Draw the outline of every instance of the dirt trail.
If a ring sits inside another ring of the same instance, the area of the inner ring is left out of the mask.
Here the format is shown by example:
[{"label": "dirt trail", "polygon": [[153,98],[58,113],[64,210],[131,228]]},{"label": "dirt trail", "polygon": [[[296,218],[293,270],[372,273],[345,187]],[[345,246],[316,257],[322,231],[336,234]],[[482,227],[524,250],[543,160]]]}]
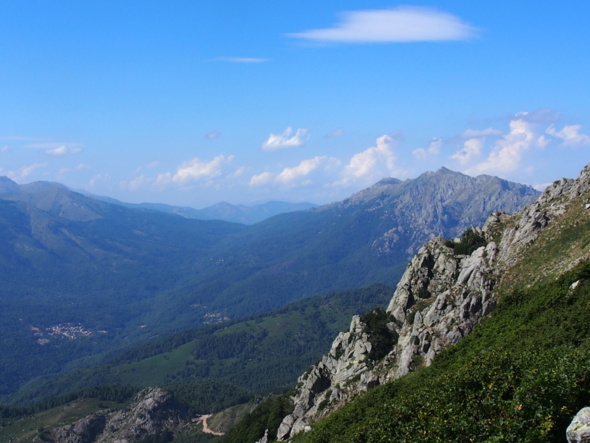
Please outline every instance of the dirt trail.
[{"label": "dirt trail", "polygon": [[199,416],[198,422],[202,423],[203,432],[207,434],[210,434],[216,436],[221,436],[226,435],[222,432],[218,432],[211,430],[208,426],[207,420],[213,415],[210,414],[208,415],[204,415],[200,417]]}]

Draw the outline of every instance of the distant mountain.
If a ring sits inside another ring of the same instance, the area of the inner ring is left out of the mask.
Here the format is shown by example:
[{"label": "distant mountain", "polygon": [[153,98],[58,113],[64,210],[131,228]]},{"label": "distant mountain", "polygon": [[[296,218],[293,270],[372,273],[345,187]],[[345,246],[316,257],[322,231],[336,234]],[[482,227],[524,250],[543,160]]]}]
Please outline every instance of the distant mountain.
[{"label": "distant mountain", "polygon": [[295,300],[335,290],[357,288],[376,283],[395,285],[417,247],[433,236],[457,237],[467,228],[481,224],[492,210],[514,212],[537,197],[535,189],[487,176],[471,177],[443,169],[404,182],[390,178],[341,202],[309,210],[281,214],[250,226],[228,222],[195,220],[144,208],[128,208],[84,196],[55,183],[38,182],[20,186],[7,179],[0,180],[0,332],[3,337],[0,356],[0,395],[10,393],[34,376],[55,373],[66,367],[98,360],[102,354],[165,334],[273,310]]},{"label": "distant mountain", "polygon": [[182,206],[178,206],[156,203],[142,203],[138,204],[126,203],[120,201],[112,198],[95,196],[95,198],[111,203],[121,205],[130,208],[142,208],[156,210],[167,213],[174,214],[189,218],[204,220],[220,220],[250,225],[257,223],[271,217],[279,214],[306,210],[319,206],[311,203],[293,203],[278,201],[273,201],[252,205],[236,205],[225,202],[221,202],[206,208],[198,209]]},{"label": "distant mountain", "polygon": [[[434,236],[457,237],[470,227],[481,225],[492,211],[497,210],[513,213],[534,200],[540,193],[531,187],[484,175],[474,178],[443,168],[435,172],[429,172],[411,180],[386,179],[342,201],[307,211],[278,215],[255,225],[235,237],[231,246],[222,245],[212,261],[217,269],[210,269],[217,284],[213,285],[211,281],[196,283],[195,292],[207,294],[214,288],[216,295],[215,300],[208,298],[209,305],[233,315],[234,308],[254,314],[258,305],[274,309],[284,300],[313,295],[319,289],[323,291],[363,286],[377,282],[396,284],[408,261],[421,245]],[[256,304],[242,295],[251,288],[257,288]]]}]

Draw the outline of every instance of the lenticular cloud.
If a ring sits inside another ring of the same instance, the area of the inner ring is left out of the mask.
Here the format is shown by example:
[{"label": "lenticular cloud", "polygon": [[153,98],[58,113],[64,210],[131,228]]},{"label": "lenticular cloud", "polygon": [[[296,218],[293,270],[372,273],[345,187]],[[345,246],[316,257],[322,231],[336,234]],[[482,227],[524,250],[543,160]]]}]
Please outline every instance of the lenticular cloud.
[{"label": "lenticular cloud", "polygon": [[475,28],[463,22],[457,17],[451,14],[428,8],[404,7],[390,9],[355,11],[343,13],[341,22],[330,28],[310,30],[297,33],[287,34],[291,37],[322,42],[346,42],[350,43],[385,42],[407,42],[430,41],[461,40],[473,37],[476,32]]}]

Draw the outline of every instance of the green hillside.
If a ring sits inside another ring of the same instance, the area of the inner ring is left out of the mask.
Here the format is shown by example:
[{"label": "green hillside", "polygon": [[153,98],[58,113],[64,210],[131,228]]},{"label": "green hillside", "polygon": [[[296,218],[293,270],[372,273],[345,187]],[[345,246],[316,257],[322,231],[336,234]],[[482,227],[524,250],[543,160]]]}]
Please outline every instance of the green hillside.
[{"label": "green hillside", "polygon": [[438,357],[431,366],[369,392],[315,425],[312,432],[296,440],[307,442],[412,442],[423,439],[434,442],[465,441],[564,441],[565,429],[577,411],[590,402],[590,325],[586,320],[590,314],[590,263],[585,262],[553,283],[546,283],[505,295],[495,313],[480,325],[475,332]]},{"label": "green hillside", "polygon": [[[347,328],[352,315],[364,312],[376,306],[386,306],[394,288],[383,285],[374,285],[363,289],[331,293],[303,300],[268,314],[260,315],[244,320],[179,333],[130,350],[117,356],[106,364],[95,368],[78,369],[59,377],[41,379],[26,386],[13,399],[12,404],[29,404],[77,390],[99,385],[168,386],[194,407],[206,408],[199,413],[210,412],[242,401],[252,395],[291,385],[302,371],[321,356],[330,346],[333,336]],[[210,404],[199,399],[197,404],[189,398],[206,383],[219,383],[218,388],[210,396]]]}]

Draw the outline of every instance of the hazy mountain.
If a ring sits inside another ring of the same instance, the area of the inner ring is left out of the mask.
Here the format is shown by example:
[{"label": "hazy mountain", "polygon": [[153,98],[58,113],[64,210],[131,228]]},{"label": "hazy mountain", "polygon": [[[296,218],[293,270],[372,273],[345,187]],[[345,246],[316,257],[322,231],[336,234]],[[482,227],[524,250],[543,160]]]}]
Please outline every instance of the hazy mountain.
[{"label": "hazy mountain", "polygon": [[375,283],[396,284],[409,258],[420,244],[435,235],[458,236],[467,228],[481,224],[492,210],[516,211],[539,195],[533,188],[486,176],[473,178],[443,169],[407,181],[388,179],[341,202],[314,209],[278,215],[250,226],[226,222],[196,220],[143,208],[128,208],[87,197],[54,183],[39,182],[20,186],[7,179],[0,181],[0,274],[3,284],[0,290],[0,332],[3,336],[0,393],[9,393],[35,375],[50,374],[91,357],[170,332],[273,310],[295,300],[331,291],[362,287]]},{"label": "hazy mountain", "polygon": [[[235,408],[207,418],[212,430],[227,432],[222,442],[250,442],[292,438],[308,442],[347,441],[419,441],[426,435],[435,441],[483,440],[538,441],[564,441],[567,426],[590,397],[587,362],[590,357],[590,328],[585,320],[590,314],[590,223],[587,206],[590,196],[590,164],[576,180],[561,180],[552,184],[537,201],[513,216],[495,211],[482,227],[471,228],[461,239],[448,240],[437,238],[427,242],[411,260],[386,310],[375,310],[353,318],[349,330],[339,333],[327,354],[300,377],[295,388],[283,396],[268,399],[245,416],[244,420],[228,432],[226,423],[235,423]],[[187,374],[205,363],[219,372],[218,359],[236,357],[224,347],[236,345],[244,334],[252,337],[245,341],[255,362],[259,345],[268,355],[276,345],[289,356],[289,339],[295,347],[300,334],[289,334],[294,318],[309,310],[284,308],[280,314],[218,327],[210,337],[219,347],[177,339],[171,337],[139,349],[104,367],[109,371],[135,379],[145,379],[178,369]],[[61,407],[21,421],[9,421],[27,412],[5,409],[7,430],[21,436],[26,423],[49,423],[50,427],[37,430],[49,439],[90,429],[98,414],[105,414],[105,421],[116,414],[121,405],[113,405],[114,411],[93,412],[85,418],[70,418],[71,425],[53,427],[52,418],[63,412],[66,398],[54,402]],[[219,383],[215,388],[221,398],[206,400],[203,395],[209,387],[190,383],[170,385],[182,407],[191,405],[200,411],[228,400],[228,386]],[[190,428],[163,424],[149,431],[157,436],[159,431],[180,441],[201,441],[200,426]],[[103,388],[73,396],[78,403],[88,396],[130,397],[124,388]],[[136,421],[131,409],[117,426],[100,428],[102,433],[117,431]],[[568,441],[578,441],[583,428],[575,435],[568,429]],[[309,307],[319,297],[292,306]],[[127,410],[134,407],[146,395],[144,391]],[[267,360],[264,369],[271,371],[276,367]],[[233,397],[237,399],[244,392],[236,387]],[[312,307],[321,316],[327,311]],[[214,357],[199,361],[199,355]],[[272,343],[278,339],[268,350],[263,343]],[[174,423],[189,420],[183,416]]]},{"label": "hazy mountain", "polygon": [[157,210],[162,212],[179,215],[187,218],[191,218],[203,220],[220,220],[250,225],[279,214],[305,210],[319,206],[311,203],[293,203],[278,201],[271,201],[263,203],[250,205],[236,205],[225,202],[221,202],[211,206],[202,209],[198,209],[182,206],[177,206],[158,203],[142,203],[138,204],[126,203],[106,197],[100,197],[96,196],[97,199],[131,208],[141,208]]},{"label": "hazy mountain", "polygon": [[[362,286],[377,282],[396,284],[408,261],[421,245],[434,236],[456,237],[469,227],[481,225],[492,211],[497,210],[513,213],[534,200],[540,194],[531,187],[512,183],[492,176],[471,177],[444,169],[426,173],[413,180],[385,179],[345,200],[312,210],[276,216],[255,225],[237,236],[230,248],[222,247],[213,260],[217,267],[210,272],[225,277],[223,284],[215,285],[216,299],[209,304],[232,314],[234,307],[255,313],[256,304],[273,309],[285,298],[289,299],[312,295],[318,290],[343,289]],[[255,305],[242,294],[251,287],[259,288]],[[209,281],[196,285],[206,294]]]}]

